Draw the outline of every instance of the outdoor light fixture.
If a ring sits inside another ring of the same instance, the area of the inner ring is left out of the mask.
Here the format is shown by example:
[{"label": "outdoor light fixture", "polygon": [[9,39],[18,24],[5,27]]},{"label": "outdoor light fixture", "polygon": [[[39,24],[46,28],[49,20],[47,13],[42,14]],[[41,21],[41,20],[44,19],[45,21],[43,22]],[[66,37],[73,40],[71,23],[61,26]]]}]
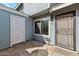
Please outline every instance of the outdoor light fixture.
[{"label": "outdoor light fixture", "polygon": [[54,21],[53,16],[51,16],[51,21]]}]

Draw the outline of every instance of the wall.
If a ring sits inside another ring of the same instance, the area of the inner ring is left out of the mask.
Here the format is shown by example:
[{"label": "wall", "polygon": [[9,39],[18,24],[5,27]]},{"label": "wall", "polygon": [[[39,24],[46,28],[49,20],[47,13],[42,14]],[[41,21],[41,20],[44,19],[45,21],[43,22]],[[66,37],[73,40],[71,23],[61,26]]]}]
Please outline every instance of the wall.
[{"label": "wall", "polygon": [[[3,49],[10,47],[10,43],[11,41],[10,38],[11,38],[10,36],[12,35],[10,33],[11,30],[10,30],[10,16],[12,14],[16,15],[16,14],[4,10],[0,10],[0,50]],[[26,25],[25,25],[25,38],[27,40],[33,39],[33,27],[32,27],[32,19],[28,17],[25,17],[26,18],[26,22],[25,23]],[[18,14],[17,14],[18,15]]]},{"label": "wall", "polygon": [[76,51],[79,52],[79,10],[76,10]]},{"label": "wall", "polygon": [[29,40],[33,39],[33,19],[31,18],[26,18],[25,23],[25,39],[28,40]]},{"label": "wall", "polygon": [[10,40],[10,20],[9,22],[10,19],[10,15],[9,17],[10,13],[6,12],[7,11],[0,10],[0,50],[5,48],[9,47],[10,43],[9,44]]},{"label": "wall", "polygon": [[37,13],[50,7],[50,4],[48,3],[24,3],[24,12],[27,14],[32,15]]},{"label": "wall", "polygon": [[55,16],[53,16],[53,17],[50,21],[50,36],[51,44],[55,45]]}]

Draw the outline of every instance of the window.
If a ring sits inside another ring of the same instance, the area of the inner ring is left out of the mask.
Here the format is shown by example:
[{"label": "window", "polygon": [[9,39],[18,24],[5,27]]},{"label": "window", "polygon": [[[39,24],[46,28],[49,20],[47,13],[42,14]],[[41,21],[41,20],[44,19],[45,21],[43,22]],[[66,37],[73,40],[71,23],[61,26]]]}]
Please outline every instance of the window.
[{"label": "window", "polygon": [[23,6],[18,10],[21,12],[23,12],[24,7]]},{"label": "window", "polygon": [[41,23],[41,34],[46,35],[48,35],[48,20],[42,20]]},{"label": "window", "polygon": [[23,12],[24,5],[22,4],[24,3],[20,3],[20,4],[17,8],[16,10],[22,12]]},{"label": "window", "polygon": [[35,34],[37,34],[48,35],[48,20],[42,20],[38,21],[35,21]]},{"label": "window", "polygon": [[35,24],[35,32],[36,34],[40,34],[41,32],[41,25],[40,21],[36,21]]}]

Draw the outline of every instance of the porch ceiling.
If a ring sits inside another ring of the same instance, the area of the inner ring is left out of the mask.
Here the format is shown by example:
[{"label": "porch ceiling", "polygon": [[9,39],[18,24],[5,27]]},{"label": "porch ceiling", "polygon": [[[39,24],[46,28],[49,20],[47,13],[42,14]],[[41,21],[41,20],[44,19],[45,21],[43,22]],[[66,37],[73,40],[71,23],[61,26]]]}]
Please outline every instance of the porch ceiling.
[{"label": "porch ceiling", "polygon": [[68,12],[72,11],[79,10],[79,4],[77,3],[73,3],[75,4],[72,4],[68,6],[66,6],[62,8],[56,10],[52,10],[51,13],[54,15],[56,15]]},{"label": "porch ceiling", "polygon": [[72,11],[79,9],[79,4],[77,3],[65,3],[67,4],[64,3],[59,5],[58,3],[58,6],[49,8],[39,12],[40,13],[37,13],[30,16],[34,18],[45,14],[52,14],[56,15],[67,12]]},{"label": "porch ceiling", "polygon": [[49,9],[50,11],[49,7],[48,9],[43,10],[35,14],[31,15],[32,18],[36,18],[37,17],[45,14],[49,14],[50,13]]},{"label": "porch ceiling", "polygon": [[31,15],[31,17],[35,18],[43,15],[50,14],[50,8],[56,6],[60,4],[61,3],[49,3],[49,7],[48,7],[45,9],[35,14]]}]

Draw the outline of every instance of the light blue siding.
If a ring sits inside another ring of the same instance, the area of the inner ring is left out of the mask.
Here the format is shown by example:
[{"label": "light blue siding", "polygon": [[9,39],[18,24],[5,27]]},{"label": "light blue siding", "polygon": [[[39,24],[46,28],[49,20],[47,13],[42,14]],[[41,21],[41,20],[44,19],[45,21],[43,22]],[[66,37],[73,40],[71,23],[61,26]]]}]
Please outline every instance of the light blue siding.
[{"label": "light blue siding", "polygon": [[33,39],[33,20],[30,18],[26,18],[25,23],[25,37],[26,41],[29,40]]},{"label": "light blue siding", "polygon": [[[10,39],[11,37],[10,36],[12,35],[10,33],[11,33],[10,24],[12,24],[10,22],[11,19],[10,19],[10,15],[14,14],[14,15],[18,15],[18,14],[15,14],[4,10],[0,10],[0,50],[10,47],[10,43],[11,41],[10,41],[11,39]],[[27,40],[33,39],[33,26],[32,25],[34,25],[32,24],[33,22],[32,22],[33,20],[31,18],[28,17],[25,17],[27,19],[25,20],[25,38],[27,42]],[[20,16],[20,15],[19,15]],[[23,16],[22,17],[23,17]]]},{"label": "light blue siding", "polygon": [[[10,22],[11,18],[10,20],[10,15],[15,14],[13,15],[18,15],[4,10],[0,10],[0,50],[10,47],[10,41],[11,43],[10,39],[11,41],[10,37],[11,39],[10,35],[11,36],[10,32],[11,33],[10,25],[11,23]],[[25,37],[26,41],[29,40],[33,39],[33,20],[29,17],[24,17],[26,18],[25,23]],[[20,16],[20,15],[19,14],[19,16]],[[23,16],[22,15],[22,17],[23,17]]]},{"label": "light blue siding", "polygon": [[7,11],[0,10],[0,50],[5,48],[9,47],[10,43],[10,13],[6,12]]}]

